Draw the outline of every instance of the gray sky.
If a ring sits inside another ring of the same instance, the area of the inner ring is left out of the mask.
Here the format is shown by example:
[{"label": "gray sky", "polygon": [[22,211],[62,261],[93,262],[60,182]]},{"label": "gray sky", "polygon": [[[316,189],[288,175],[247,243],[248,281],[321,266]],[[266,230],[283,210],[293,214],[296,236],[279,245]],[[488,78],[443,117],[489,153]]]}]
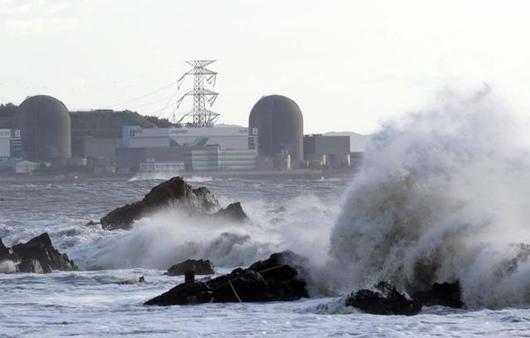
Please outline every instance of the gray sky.
[{"label": "gray sky", "polygon": [[[20,103],[27,95],[48,94],[61,99],[70,109],[127,108],[146,114],[170,116],[176,102],[175,85],[145,98],[121,105],[117,104],[153,91],[173,82],[187,69],[185,59],[210,58],[219,60],[210,68],[220,73],[216,88],[221,94],[213,109],[222,114],[220,122],[246,124],[253,104],[264,94],[283,94],[295,100],[304,112],[306,132],[341,131],[346,130],[367,133],[374,131],[380,122],[424,105],[438,90],[447,86],[466,89],[479,87],[485,82],[491,84],[515,110],[525,113],[529,107],[530,61],[530,1],[447,1],[259,0],[0,0],[0,102]],[[190,107],[183,104],[183,112]]]}]

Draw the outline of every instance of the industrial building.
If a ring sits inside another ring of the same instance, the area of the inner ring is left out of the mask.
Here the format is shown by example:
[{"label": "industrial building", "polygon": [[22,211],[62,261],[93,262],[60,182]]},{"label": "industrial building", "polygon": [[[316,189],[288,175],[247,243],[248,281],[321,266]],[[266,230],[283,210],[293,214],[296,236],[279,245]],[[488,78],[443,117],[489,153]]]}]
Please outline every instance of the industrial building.
[{"label": "industrial building", "polygon": [[237,127],[205,127],[187,128],[183,127],[179,128],[142,128],[138,126],[123,126],[122,145],[125,148],[175,147],[180,146],[196,146],[219,145],[224,149],[255,149],[256,135],[249,135],[249,129]]},{"label": "industrial building", "polygon": [[218,95],[213,89],[217,73],[207,68],[215,60],[192,60],[187,62],[192,68],[181,76],[177,82],[179,87],[186,78],[193,77],[193,87],[184,93],[177,101],[177,109],[188,96],[192,98],[193,108],[177,120],[174,115],[172,121],[151,116],[143,116],[131,111],[98,110],[70,112],[62,102],[50,96],[40,95],[29,97],[18,106],[12,104],[0,105],[0,160],[0,172],[10,167],[17,172],[25,173],[37,170],[60,170],[84,167],[80,170],[92,170],[96,173],[114,173],[117,169],[122,172],[194,171],[243,170],[288,170],[302,168],[322,169],[351,167],[353,154],[356,162],[360,162],[362,153],[350,154],[350,137],[343,136],[303,135],[303,113],[295,101],[282,95],[271,95],[260,98],[250,111],[248,127],[215,125],[219,115],[206,107],[213,105]]},{"label": "industrial building", "polygon": [[20,135],[20,130],[16,129],[0,129],[0,160],[14,159],[20,159],[22,155],[22,147]]},{"label": "industrial building", "polygon": [[172,125],[168,120],[150,116],[142,116],[135,112],[124,110],[120,111],[110,110],[91,110],[89,111],[76,111],[70,112],[72,129],[72,156],[81,157],[85,157],[93,159],[108,159],[113,162],[115,158],[116,149],[121,146],[122,140],[122,132],[123,126],[130,125],[136,125],[145,128],[151,128],[168,127]]},{"label": "industrial building", "polygon": [[257,152],[255,148],[257,135],[249,135],[249,129],[238,127],[205,127],[153,128],[142,128],[138,126],[123,126],[122,147],[117,150],[117,162],[119,167],[134,170],[147,160],[153,162],[185,162],[187,171],[228,170],[250,170],[256,167]]},{"label": "industrial building", "polygon": [[310,168],[343,168],[351,166],[350,141],[350,136],[327,136],[319,134],[314,135],[308,135],[304,136],[304,158]]},{"label": "industrial building", "polygon": [[266,158],[260,159],[260,163],[274,163],[278,155],[286,159],[288,154],[291,162],[287,167],[299,167],[304,158],[303,153],[303,118],[302,113],[298,105],[292,100],[284,96],[278,95],[263,96],[254,106],[250,112],[249,121],[249,127],[252,132],[258,135],[258,155]]},{"label": "industrial building", "polygon": [[50,96],[42,95],[29,97],[19,106],[18,123],[21,133],[23,158],[35,162],[45,162],[64,161],[71,157],[71,125],[69,112],[65,105],[60,101]]}]

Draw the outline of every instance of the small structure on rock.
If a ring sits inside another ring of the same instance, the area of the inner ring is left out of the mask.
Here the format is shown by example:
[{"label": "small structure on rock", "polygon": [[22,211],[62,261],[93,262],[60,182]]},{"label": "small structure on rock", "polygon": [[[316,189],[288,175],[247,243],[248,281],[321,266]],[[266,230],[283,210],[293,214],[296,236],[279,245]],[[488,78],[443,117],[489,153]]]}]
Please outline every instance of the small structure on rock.
[{"label": "small structure on rock", "polygon": [[174,265],[169,268],[166,274],[172,276],[180,276],[185,275],[187,271],[193,271],[195,275],[208,275],[215,274],[214,267],[212,263],[208,260],[204,260],[200,259],[200,260],[189,259],[182,262]]}]

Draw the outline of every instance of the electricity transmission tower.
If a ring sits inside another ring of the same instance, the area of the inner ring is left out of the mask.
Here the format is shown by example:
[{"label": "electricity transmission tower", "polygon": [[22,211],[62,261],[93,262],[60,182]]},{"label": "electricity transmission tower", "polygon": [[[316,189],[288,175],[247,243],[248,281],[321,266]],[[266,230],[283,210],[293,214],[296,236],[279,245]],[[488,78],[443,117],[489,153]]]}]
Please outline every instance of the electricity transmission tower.
[{"label": "electricity transmission tower", "polygon": [[216,61],[214,60],[193,60],[189,61],[186,61],[192,68],[181,76],[178,80],[178,89],[186,77],[193,76],[193,88],[182,95],[182,96],[177,102],[177,109],[188,95],[189,96],[193,97],[193,107],[191,111],[183,115],[181,119],[176,123],[180,124],[185,120],[191,120],[191,122],[187,122],[186,125],[194,127],[212,127],[215,123],[219,116],[220,115],[207,109],[206,102],[211,107],[219,94],[205,87],[209,85],[213,88],[215,84],[217,73],[206,68],[209,65]]}]

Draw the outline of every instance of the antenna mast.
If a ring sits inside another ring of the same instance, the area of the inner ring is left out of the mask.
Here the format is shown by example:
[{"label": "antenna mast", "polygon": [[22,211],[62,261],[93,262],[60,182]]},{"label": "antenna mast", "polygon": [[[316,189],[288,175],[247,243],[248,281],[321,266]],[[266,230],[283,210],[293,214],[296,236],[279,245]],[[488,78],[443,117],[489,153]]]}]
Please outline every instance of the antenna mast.
[{"label": "antenna mast", "polygon": [[191,121],[185,124],[194,127],[212,127],[220,115],[206,108],[206,102],[211,107],[215,101],[218,95],[218,93],[206,88],[206,85],[211,85],[212,89],[215,85],[217,73],[205,67],[211,64],[216,60],[193,60],[189,61],[185,61],[192,67],[192,69],[183,74],[178,80],[178,89],[187,76],[193,76],[194,80],[194,84],[193,88],[184,94],[182,96],[177,102],[177,109],[187,96],[193,96],[193,110],[183,115],[181,119],[177,123],[181,123],[186,119],[191,119]]}]

